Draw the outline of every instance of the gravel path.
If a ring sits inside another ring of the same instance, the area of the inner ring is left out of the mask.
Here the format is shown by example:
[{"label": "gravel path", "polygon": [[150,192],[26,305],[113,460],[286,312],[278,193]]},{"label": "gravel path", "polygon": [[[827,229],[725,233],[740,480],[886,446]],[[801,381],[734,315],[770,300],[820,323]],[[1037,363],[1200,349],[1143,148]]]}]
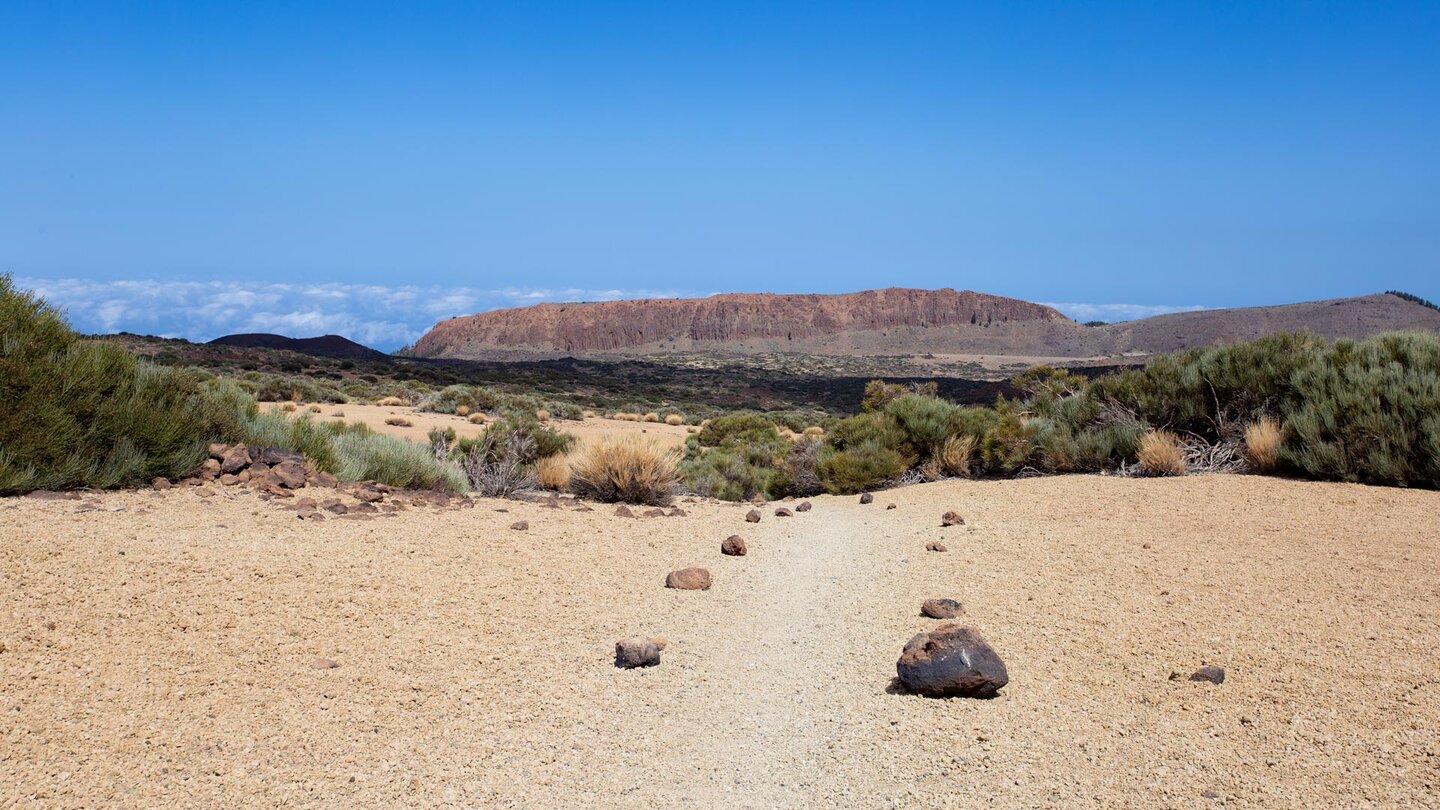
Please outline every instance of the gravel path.
[{"label": "gravel path", "polygon": [[[1440,769],[1440,493],[1225,476],[1159,481],[1077,476],[1017,481],[939,483],[878,494],[874,505],[822,496],[812,512],[746,524],[743,506],[683,503],[688,517],[635,519],[492,500],[459,511],[415,506],[391,518],[311,522],[234,490],[112,493],[89,502],[0,499],[0,806],[769,806],[960,807],[1435,806]],[[995,701],[931,700],[892,692],[893,665],[905,640],[935,622],[918,615],[921,601],[952,596],[1006,660],[1012,681]],[[660,667],[622,672],[610,664],[614,640],[639,633],[669,639]],[[661,588],[666,572],[692,564],[710,568],[716,585],[703,593]],[[1169,679],[1207,663],[1226,667],[1222,687]],[[721,557],[718,544],[732,532],[747,538],[747,557]],[[955,508],[968,525],[941,529],[940,513]],[[925,552],[930,540],[944,540],[949,553]]]}]

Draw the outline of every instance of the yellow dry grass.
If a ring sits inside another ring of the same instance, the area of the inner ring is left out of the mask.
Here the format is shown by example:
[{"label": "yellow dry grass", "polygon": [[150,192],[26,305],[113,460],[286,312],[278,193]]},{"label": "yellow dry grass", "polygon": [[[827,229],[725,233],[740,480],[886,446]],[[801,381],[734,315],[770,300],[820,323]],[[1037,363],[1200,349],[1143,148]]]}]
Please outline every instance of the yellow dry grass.
[{"label": "yellow dry grass", "polygon": [[1279,449],[1283,442],[1283,432],[1279,423],[1274,419],[1267,416],[1247,426],[1244,435],[1246,454],[1249,461],[1260,472],[1271,472],[1277,466]]},{"label": "yellow dry grass", "polygon": [[968,435],[949,437],[941,446],[936,455],[935,460],[942,471],[948,475],[970,477],[970,466],[975,446],[975,439]]},{"label": "yellow dry grass", "polygon": [[678,448],[664,448],[652,441],[635,437],[608,439],[586,446],[570,461],[570,487],[579,495],[601,501],[665,505],[669,504],[678,485],[677,468],[680,454]]},{"label": "yellow dry grass", "polygon": [[469,415],[468,420],[471,424],[483,424],[488,421],[488,417],[482,412],[476,412]]},{"label": "yellow dry grass", "polygon": [[567,458],[562,455],[544,457],[535,463],[536,478],[541,487],[548,490],[563,491],[568,488],[570,481],[570,470]]},{"label": "yellow dry grass", "polygon": [[1179,437],[1171,431],[1151,430],[1141,437],[1138,457],[1141,468],[1146,474],[1156,476],[1176,476],[1185,474],[1183,451]]},{"label": "yellow dry grass", "polygon": [[666,416],[664,420],[667,425],[677,426],[683,424],[684,420],[681,415],[672,413]]},{"label": "yellow dry grass", "polygon": [[409,420],[398,416],[394,416],[386,419],[384,424],[396,427],[410,427],[414,424]]},{"label": "yellow dry grass", "polygon": [[374,404],[384,407],[391,407],[402,406],[406,403],[400,397],[390,396],[379,400]]}]

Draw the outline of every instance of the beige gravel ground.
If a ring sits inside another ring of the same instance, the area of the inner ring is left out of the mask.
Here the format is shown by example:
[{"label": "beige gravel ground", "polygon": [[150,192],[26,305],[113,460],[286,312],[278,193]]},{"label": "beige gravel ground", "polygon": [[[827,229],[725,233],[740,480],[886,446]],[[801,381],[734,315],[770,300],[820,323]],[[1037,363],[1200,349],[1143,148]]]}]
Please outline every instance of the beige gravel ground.
[{"label": "beige gravel ground", "polygon": [[[946,482],[881,493],[869,507],[848,498],[816,498],[813,512],[746,525],[741,506],[684,503],[689,517],[633,519],[491,500],[461,511],[414,507],[389,519],[309,521],[232,489],[204,499],[189,490],[104,494],[93,507],[74,501],[0,500],[0,806],[473,806],[1354,807],[1435,806],[1440,785],[1440,493],[1226,476],[1157,481],[1078,476],[998,482]],[[902,643],[934,622],[918,616],[922,599],[953,596],[1006,660],[1012,681],[995,701],[929,700],[889,690]],[[660,668],[621,672],[610,665],[614,640],[637,633],[669,638]],[[706,565],[716,581],[706,593],[661,588],[667,570]],[[1229,679],[1220,687],[1168,679],[1205,663],[1225,666]],[[749,540],[749,557],[722,558],[720,540],[737,531]],[[955,507],[969,525],[942,530],[939,514]],[[942,538],[950,553],[923,551]]]}]

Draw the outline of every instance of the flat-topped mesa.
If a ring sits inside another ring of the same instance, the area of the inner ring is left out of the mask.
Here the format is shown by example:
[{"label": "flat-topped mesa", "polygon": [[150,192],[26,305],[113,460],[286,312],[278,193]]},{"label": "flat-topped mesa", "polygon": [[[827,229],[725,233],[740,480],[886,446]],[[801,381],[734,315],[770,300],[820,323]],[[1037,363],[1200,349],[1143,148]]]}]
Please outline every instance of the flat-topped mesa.
[{"label": "flat-topped mesa", "polygon": [[411,352],[422,357],[467,357],[495,351],[566,352],[599,352],[680,346],[694,348],[753,340],[803,341],[851,332],[872,332],[903,328],[976,327],[1029,322],[1071,324],[1069,319],[1049,306],[968,291],[891,288],[836,295],[722,294],[700,299],[657,299],[586,303],[540,304],[528,307],[493,311],[444,321],[420,339]]}]

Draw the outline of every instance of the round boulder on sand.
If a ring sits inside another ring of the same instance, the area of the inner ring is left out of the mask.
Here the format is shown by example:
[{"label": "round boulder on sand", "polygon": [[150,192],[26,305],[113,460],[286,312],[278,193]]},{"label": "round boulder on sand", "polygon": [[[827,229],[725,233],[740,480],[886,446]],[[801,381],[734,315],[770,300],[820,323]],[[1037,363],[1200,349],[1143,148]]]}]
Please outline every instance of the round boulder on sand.
[{"label": "round boulder on sand", "polygon": [[795,510],[797,512],[807,512],[812,509],[812,505],[809,501],[804,501],[796,505]]},{"label": "round boulder on sand", "polygon": [[752,509],[746,514],[745,521],[751,523],[756,523],[760,522],[762,515],[758,509]]},{"label": "round boulder on sand", "polygon": [[649,639],[641,637],[634,637],[617,641],[615,647],[615,664],[617,668],[628,669],[642,667],[655,666],[660,663],[660,651],[658,646]]},{"label": "round boulder on sand", "polygon": [[783,507],[775,509],[775,516],[780,517],[792,517],[793,513],[788,509]]},{"label": "round boulder on sand", "polygon": [[867,492],[861,494],[859,498],[859,504],[869,504],[873,502],[873,495]]},{"label": "round boulder on sand", "polygon": [[964,518],[957,512],[952,510],[944,513],[942,517],[942,527],[948,527],[958,525],[965,525]]},{"label": "round boulder on sand", "polygon": [[926,545],[926,551],[937,552],[947,552],[948,548],[943,543],[937,542],[931,542]]},{"label": "round boulder on sand", "polygon": [[915,636],[905,646],[897,665],[897,672],[903,685],[912,692],[931,697],[966,697],[985,698],[992,697],[1008,683],[1008,674],[1002,660],[974,628],[950,623]]},{"label": "round boulder on sand", "polygon": [[921,611],[923,615],[936,619],[948,619],[955,618],[963,612],[963,607],[958,601],[947,598],[929,599],[922,604]]},{"label": "round boulder on sand", "polygon": [[1225,679],[1225,671],[1223,668],[1214,666],[1202,666],[1189,676],[1189,681],[1202,682],[1207,682],[1215,685],[1219,685],[1223,683]]},{"label": "round boulder on sand", "polygon": [[707,569],[696,567],[692,567],[674,571],[667,575],[665,584],[667,588],[687,590],[708,590],[711,586],[711,576]]},{"label": "round boulder on sand", "polygon": [[745,556],[747,552],[747,547],[743,538],[738,535],[731,535],[722,542],[721,550],[723,555],[732,556]]}]

